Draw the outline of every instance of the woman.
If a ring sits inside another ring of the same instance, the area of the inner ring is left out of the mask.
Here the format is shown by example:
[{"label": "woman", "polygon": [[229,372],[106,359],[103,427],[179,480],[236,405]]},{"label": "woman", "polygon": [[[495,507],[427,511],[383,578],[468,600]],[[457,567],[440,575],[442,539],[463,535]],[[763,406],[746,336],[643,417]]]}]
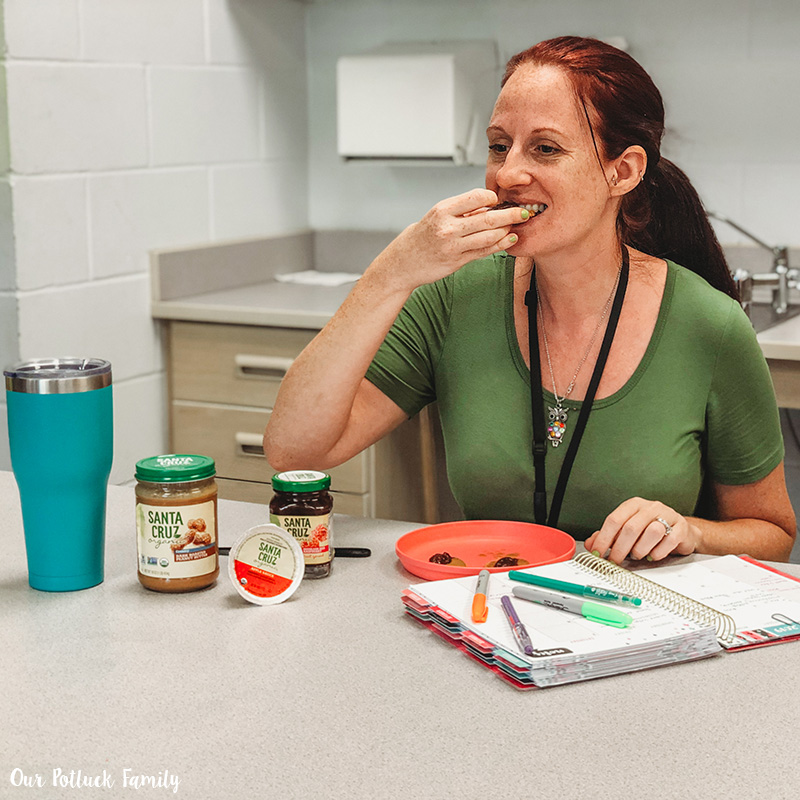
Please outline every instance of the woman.
[{"label": "woman", "polygon": [[[725,260],[697,196],[685,175],[658,154],[664,127],[662,97],[640,65],[623,52],[595,40],[563,37],[541,43],[510,60],[488,130],[486,187],[443,201],[405,231],[373,262],[333,319],[297,360],[284,381],[265,438],[265,453],[274,468],[335,466],[355,455],[435,399],[439,403],[452,491],[468,517],[534,520],[534,461],[531,450],[532,418],[551,423],[538,460],[547,494],[537,493],[538,515],[549,502],[551,522],[618,563],[626,558],[659,560],[673,553],[747,553],[763,559],[786,560],[791,550],[796,525],[783,474],[783,444],[769,375],[751,326],[739,306]],[[533,330],[534,384],[549,410],[532,408],[529,333]],[[579,420],[587,392],[595,394],[588,419]]]}]

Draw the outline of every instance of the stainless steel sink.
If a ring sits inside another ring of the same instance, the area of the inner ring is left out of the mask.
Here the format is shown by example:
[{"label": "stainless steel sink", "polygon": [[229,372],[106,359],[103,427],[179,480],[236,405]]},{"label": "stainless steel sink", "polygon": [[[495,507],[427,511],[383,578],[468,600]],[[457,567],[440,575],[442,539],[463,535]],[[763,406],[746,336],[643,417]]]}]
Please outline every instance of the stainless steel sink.
[{"label": "stainless steel sink", "polygon": [[761,332],[796,316],[800,314],[800,305],[790,305],[784,313],[778,314],[771,303],[751,303],[749,307],[749,317],[757,333]]}]

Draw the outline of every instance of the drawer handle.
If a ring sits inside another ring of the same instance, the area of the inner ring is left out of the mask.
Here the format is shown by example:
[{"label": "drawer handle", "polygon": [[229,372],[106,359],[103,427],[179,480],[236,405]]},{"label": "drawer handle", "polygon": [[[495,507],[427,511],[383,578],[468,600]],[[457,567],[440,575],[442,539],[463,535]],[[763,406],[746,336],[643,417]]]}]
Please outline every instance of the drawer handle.
[{"label": "drawer handle", "polygon": [[235,438],[239,455],[254,457],[265,458],[263,448],[263,436],[259,434],[244,432],[236,432]]},{"label": "drawer handle", "polygon": [[293,363],[293,359],[284,357],[243,354],[236,354],[235,361],[237,371],[240,377],[263,379],[282,379]]}]

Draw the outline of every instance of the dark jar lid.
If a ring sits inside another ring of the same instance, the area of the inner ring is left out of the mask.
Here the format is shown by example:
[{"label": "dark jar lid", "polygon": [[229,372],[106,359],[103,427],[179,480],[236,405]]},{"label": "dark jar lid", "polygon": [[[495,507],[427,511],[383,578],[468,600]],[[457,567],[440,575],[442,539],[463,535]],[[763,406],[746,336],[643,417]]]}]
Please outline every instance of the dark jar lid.
[{"label": "dark jar lid", "polygon": [[201,455],[179,454],[165,454],[140,460],[136,464],[135,476],[137,480],[153,483],[173,483],[207,479],[215,476],[215,462],[213,458]]},{"label": "dark jar lid", "polygon": [[279,473],[273,476],[271,480],[273,489],[280,492],[303,493],[328,490],[331,484],[331,477],[324,472],[312,470],[297,470]]}]

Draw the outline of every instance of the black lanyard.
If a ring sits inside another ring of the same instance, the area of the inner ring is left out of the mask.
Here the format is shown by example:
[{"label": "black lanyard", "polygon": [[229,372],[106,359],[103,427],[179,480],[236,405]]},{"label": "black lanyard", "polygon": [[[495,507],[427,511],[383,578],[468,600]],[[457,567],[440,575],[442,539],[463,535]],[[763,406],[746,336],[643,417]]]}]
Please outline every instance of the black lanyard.
[{"label": "black lanyard", "polygon": [[537,523],[556,527],[567,483],[615,334],[627,286],[629,273],[629,259],[627,248],[622,246],[622,262],[618,284],[601,347],[587,391],[582,403],[578,419],[558,477],[548,518],[545,471],[545,457],[547,449],[547,442],[538,337],[537,318],[538,303],[534,265],[532,269],[529,291],[525,294],[525,303],[528,308],[530,363],[531,377],[531,401],[533,432],[533,457],[535,474],[534,493],[534,518]]}]

